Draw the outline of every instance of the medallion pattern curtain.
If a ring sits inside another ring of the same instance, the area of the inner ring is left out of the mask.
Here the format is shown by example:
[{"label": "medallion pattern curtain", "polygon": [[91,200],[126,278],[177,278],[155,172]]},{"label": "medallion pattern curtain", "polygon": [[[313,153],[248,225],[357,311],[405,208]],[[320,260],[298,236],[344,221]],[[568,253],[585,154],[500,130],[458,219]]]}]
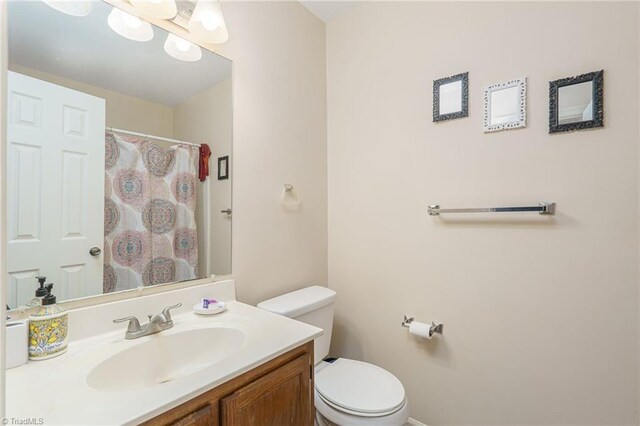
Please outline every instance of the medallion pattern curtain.
[{"label": "medallion pattern curtain", "polygon": [[104,257],[104,293],[170,282],[196,278],[198,257],[197,231],[195,218],[196,196],[196,187],[198,147],[186,145],[176,145],[170,148],[164,148],[145,139],[119,135],[107,131],[106,137],[105,174],[105,197],[104,224],[105,234]]}]

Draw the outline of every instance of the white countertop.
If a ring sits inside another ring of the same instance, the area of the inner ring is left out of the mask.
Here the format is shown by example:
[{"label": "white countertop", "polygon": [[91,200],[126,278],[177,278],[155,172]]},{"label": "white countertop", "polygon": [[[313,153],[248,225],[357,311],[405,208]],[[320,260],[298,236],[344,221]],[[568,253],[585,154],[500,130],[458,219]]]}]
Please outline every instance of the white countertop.
[{"label": "white countertop", "polygon": [[214,326],[239,328],[245,335],[243,346],[231,357],[188,376],[148,388],[125,391],[106,391],[93,389],[86,384],[86,376],[89,370],[102,360],[122,350],[158,336],[153,335],[133,340],[124,340],[125,327],[95,336],[71,342],[68,351],[59,357],[42,361],[31,361],[25,365],[6,371],[6,410],[8,419],[42,418],[46,425],[61,424],[104,425],[139,424],[183,403],[284,353],[321,335],[321,329],[264,311],[236,301],[228,301],[228,310],[218,315],[202,316],[189,311],[173,316],[174,327],[161,333],[177,333],[189,329]]}]

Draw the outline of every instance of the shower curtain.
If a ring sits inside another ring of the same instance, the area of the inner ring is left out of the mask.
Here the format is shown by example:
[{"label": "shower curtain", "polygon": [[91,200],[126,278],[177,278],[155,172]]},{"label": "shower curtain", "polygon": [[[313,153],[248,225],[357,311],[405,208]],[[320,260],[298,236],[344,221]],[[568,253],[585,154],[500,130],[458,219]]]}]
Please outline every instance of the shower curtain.
[{"label": "shower curtain", "polygon": [[104,293],[170,282],[196,278],[198,255],[197,232],[195,217],[196,193],[196,161],[198,157],[198,147],[181,145],[165,148],[144,139],[107,132],[105,157],[104,262]]}]

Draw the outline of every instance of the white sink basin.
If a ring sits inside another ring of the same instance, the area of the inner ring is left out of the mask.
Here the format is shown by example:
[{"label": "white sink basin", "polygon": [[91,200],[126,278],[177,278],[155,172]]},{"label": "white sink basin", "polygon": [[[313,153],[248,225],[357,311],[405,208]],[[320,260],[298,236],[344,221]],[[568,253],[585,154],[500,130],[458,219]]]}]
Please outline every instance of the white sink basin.
[{"label": "white sink basin", "polygon": [[117,353],[103,361],[92,369],[87,376],[87,383],[89,387],[99,390],[110,391],[121,391],[147,388],[169,382],[198,372],[233,355],[240,350],[246,337],[243,332],[235,328],[212,327],[188,330],[167,334],[159,333],[148,337],[141,343]]}]

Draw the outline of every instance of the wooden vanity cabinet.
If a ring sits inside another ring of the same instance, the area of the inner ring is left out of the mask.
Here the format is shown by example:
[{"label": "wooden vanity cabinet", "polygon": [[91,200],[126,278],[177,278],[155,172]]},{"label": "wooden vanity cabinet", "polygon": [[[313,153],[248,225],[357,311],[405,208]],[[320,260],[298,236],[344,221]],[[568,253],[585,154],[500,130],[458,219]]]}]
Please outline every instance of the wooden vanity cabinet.
[{"label": "wooden vanity cabinet", "polygon": [[231,380],[144,423],[150,426],[234,426],[264,425],[290,425],[294,426],[313,425],[314,412],[313,370],[313,340],[292,350]]}]

